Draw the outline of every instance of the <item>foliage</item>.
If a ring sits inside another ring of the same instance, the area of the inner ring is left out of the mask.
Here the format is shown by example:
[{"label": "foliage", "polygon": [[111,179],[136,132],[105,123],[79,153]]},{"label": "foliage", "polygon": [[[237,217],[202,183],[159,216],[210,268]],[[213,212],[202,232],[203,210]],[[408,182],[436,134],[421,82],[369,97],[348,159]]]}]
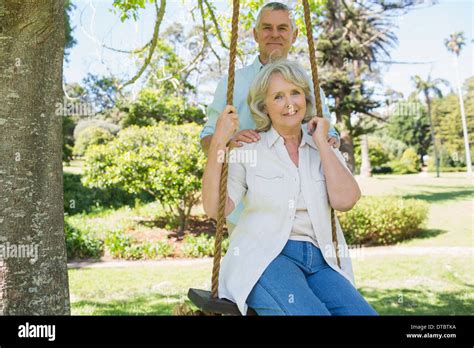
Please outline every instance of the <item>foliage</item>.
[{"label": "foliage", "polygon": [[[372,172],[378,172],[380,168],[390,160],[390,153],[383,145],[379,138],[373,137],[369,137],[368,141],[369,147],[369,155],[370,163],[372,167]],[[362,160],[361,159],[361,148],[359,143],[355,147],[355,160],[356,166],[360,168]]]},{"label": "foliage", "polygon": [[100,258],[103,254],[103,241],[92,236],[85,230],[79,230],[71,226],[65,221],[65,230],[66,242],[67,256],[68,260],[76,258],[85,258],[89,257],[94,258]]},{"label": "foliage", "polygon": [[382,146],[385,152],[388,153],[390,160],[401,158],[402,154],[406,150],[407,146],[404,142],[393,138],[388,135],[387,127],[382,130],[375,132],[374,136],[369,136],[369,146],[370,146],[372,139]]},{"label": "foliage", "polygon": [[145,242],[139,243],[136,239],[131,236],[127,235],[121,231],[113,231],[108,233],[105,239],[105,245],[110,254],[114,257],[126,259],[151,259],[159,257],[166,257],[172,255],[172,247],[167,243],[162,241],[154,242]]},{"label": "foliage", "polygon": [[393,173],[400,174],[406,174],[415,173],[419,172],[420,168],[420,160],[418,156],[413,148],[407,148],[404,152],[400,160],[396,159],[389,162],[389,165],[392,169]]},{"label": "foliage", "polygon": [[71,0],[65,0],[64,10],[65,16],[65,22],[64,20],[65,28],[65,38],[64,57],[66,62],[68,61],[69,53],[70,53],[70,49],[76,45],[77,43],[76,39],[73,36],[73,32],[74,28],[72,28],[71,23],[71,18],[70,14],[76,7]]},{"label": "foliage", "polygon": [[97,112],[102,112],[105,110],[113,108],[116,102],[117,97],[118,93],[118,88],[120,81],[116,78],[112,76],[102,76],[100,77],[94,74],[88,73],[86,77],[83,79],[82,83],[84,90],[84,101],[89,103],[95,106]]},{"label": "foliage", "polygon": [[146,88],[140,91],[136,100],[122,106],[121,109],[125,111],[126,115],[121,122],[122,127],[128,127],[132,125],[145,126],[156,126],[159,122],[163,122],[171,124],[182,124],[192,122],[199,124],[203,124],[205,115],[200,108],[187,102],[183,95],[177,96],[164,96],[162,91]]},{"label": "foliage", "polygon": [[66,173],[63,174],[64,208],[66,214],[71,215],[96,210],[105,207],[110,207],[117,208],[124,205],[134,206],[135,200],[138,199],[143,202],[148,202],[152,200],[149,194],[145,193],[138,195],[128,193],[118,188],[113,188],[113,187],[101,189],[84,187],[81,181],[81,176],[76,174]]},{"label": "foliage", "polygon": [[86,128],[93,127],[98,127],[103,129],[109,133],[116,135],[120,130],[120,126],[104,120],[98,119],[86,118],[88,119],[82,119],[79,121],[74,129],[74,139],[77,139],[80,133],[82,133]]},{"label": "foliage", "polygon": [[421,103],[413,99],[396,103],[391,106],[391,111],[387,127],[387,135],[392,138],[397,140],[415,149],[416,153],[421,157],[428,154],[431,143],[430,129],[429,120],[425,109]]},{"label": "foliage", "polygon": [[87,128],[86,128],[81,132],[79,133],[75,143],[73,152],[75,156],[83,156],[89,146],[96,145],[105,144],[113,139],[113,135],[108,131],[96,126],[92,126]]},{"label": "foliage", "polygon": [[146,4],[154,2],[156,0],[114,0],[113,5],[115,13],[119,13],[121,21],[123,22],[128,19],[132,17],[135,21],[139,18],[138,13],[139,9],[144,9]]},{"label": "foliage", "polygon": [[70,117],[63,117],[62,128],[63,135],[62,158],[63,162],[69,163],[72,159],[74,143],[73,132],[75,125],[74,120]]},{"label": "foliage", "polygon": [[178,125],[169,125],[161,123],[156,126],[140,128],[136,126],[129,127],[121,131],[116,139],[104,145],[92,146],[86,153],[85,173],[83,179],[84,184],[89,187],[105,188],[114,187],[136,194],[143,192],[147,192],[160,201],[169,215],[180,220],[180,231],[184,231],[186,221],[192,208],[198,201],[201,188],[201,180],[203,173],[205,157],[200,148],[199,141],[199,128],[196,124]]},{"label": "foliage", "polygon": [[428,214],[428,204],[422,201],[414,199],[404,199],[396,197],[384,196],[386,197],[363,197],[352,210],[337,215],[348,244],[362,244],[367,246],[376,245],[386,245],[395,243],[412,237],[418,233]]},{"label": "foliage", "polygon": [[[439,143],[441,162],[440,166],[466,166],[466,161],[463,132],[459,102],[458,96],[452,93],[442,98],[437,98],[433,100],[433,122]],[[470,77],[464,82],[466,124],[470,142],[473,140],[474,128],[474,77]],[[470,154],[473,155],[472,149]]]},{"label": "foliage", "polygon": [[[214,249],[215,237],[213,236],[210,237],[204,234],[198,235],[200,236],[187,235],[184,237],[182,250],[185,256],[190,257],[197,257],[214,256]],[[222,245],[222,253],[225,254],[228,248],[229,244],[229,238],[223,238]]]}]

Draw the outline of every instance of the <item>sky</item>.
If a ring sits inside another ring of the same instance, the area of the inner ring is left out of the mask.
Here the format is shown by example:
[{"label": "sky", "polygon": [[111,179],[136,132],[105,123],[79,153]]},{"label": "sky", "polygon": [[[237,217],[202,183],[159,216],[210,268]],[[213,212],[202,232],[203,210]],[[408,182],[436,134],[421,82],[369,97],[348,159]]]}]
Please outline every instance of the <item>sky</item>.
[{"label": "sky", "polygon": [[[444,46],[444,41],[453,31],[464,31],[467,42],[459,58],[459,71],[461,82],[474,74],[474,0],[440,0],[437,5],[414,10],[398,19],[398,28],[394,30],[399,42],[397,47],[391,50],[391,60],[397,62],[416,62],[425,64],[392,64],[383,66],[381,78],[385,86],[401,92],[407,97],[414,89],[410,77],[417,74],[424,78],[431,74],[432,78],[442,78],[448,80],[454,90],[456,85],[453,54],[449,53]],[[121,22],[118,15],[112,12],[112,0],[72,0],[76,7],[72,14],[73,35],[78,43],[70,50],[69,61],[64,67],[65,82],[81,82],[88,72],[107,75],[111,73],[120,76],[132,76],[139,68],[129,59],[127,54],[119,53],[103,48],[102,44],[124,50],[140,47],[151,38],[155,17],[153,9],[149,7],[141,12],[139,22],[129,21]],[[190,10],[190,2],[183,0],[168,0],[164,21],[162,25],[163,30],[175,21],[183,23],[191,23]],[[202,100],[208,102],[212,95],[212,89],[202,87]],[[227,8],[227,0],[213,1],[218,4],[218,10]],[[140,86],[136,85],[131,90],[136,92]]]}]

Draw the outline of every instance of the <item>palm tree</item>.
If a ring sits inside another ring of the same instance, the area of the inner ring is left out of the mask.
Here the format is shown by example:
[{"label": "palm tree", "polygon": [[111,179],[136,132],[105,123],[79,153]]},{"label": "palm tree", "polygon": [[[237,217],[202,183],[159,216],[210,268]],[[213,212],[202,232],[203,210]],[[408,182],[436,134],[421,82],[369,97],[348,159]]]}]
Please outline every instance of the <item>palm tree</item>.
[{"label": "palm tree", "polygon": [[464,106],[463,98],[459,76],[458,63],[458,58],[460,54],[462,48],[465,44],[466,40],[463,32],[453,32],[448,39],[445,39],[445,46],[447,47],[448,51],[454,53],[454,62],[456,73],[456,80],[460,105],[464,140],[466,160],[468,175],[472,177],[472,167],[469,144]]},{"label": "palm tree", "polygon": [[432,142],[433,144],[435,160],[436,167],[437,177],[439,177],[439,166],[440,162],[437,148],[436,144],[436,140],[434,128],[432,120],[431,111],[431,95],[433,94],[439,97],[442,97],[442,93],[438,86],[442,84],[446,85],[449,83],[445,80],[441,79],[437,79],[431,80],[430,75],[426,81],[422,79],[419,75],[412,76],[412,81],[414,82],[417,94],[422,94],[425,100],[427,107],[427,111],[430,124]]}]

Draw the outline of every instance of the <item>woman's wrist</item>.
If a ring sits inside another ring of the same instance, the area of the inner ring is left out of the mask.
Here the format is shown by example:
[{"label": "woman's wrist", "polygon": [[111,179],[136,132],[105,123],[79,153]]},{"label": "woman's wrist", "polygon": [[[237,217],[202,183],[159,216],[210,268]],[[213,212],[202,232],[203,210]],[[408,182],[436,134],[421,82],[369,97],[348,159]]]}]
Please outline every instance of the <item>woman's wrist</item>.
[{"label": "woman's wrist", "polygon": [[223,150],[226,148],[227,142],[218,134],[214,134],[211,140],[210,147],[210,149],[212,149],[216,151],[219,150]]},{"label": "woman's wrist", "polygon": [[323,150],[331,147],[331,146],[327,140],[326,141],[322,140],[315,140],[315,143],[319,150]]}]

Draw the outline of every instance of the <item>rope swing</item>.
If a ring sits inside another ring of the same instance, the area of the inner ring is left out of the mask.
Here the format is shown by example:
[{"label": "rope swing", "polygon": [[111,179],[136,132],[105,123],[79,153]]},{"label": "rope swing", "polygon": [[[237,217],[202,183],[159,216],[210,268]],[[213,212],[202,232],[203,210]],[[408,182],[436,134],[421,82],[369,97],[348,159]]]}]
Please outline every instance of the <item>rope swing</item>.
[{"label": "rope swing", "polygon": [[[205,313],[214,314],[228,314],[241,315],[236,305],[230,301],[218,298],[218,282],[222,250],[223,231],[225,219],[225,206],[227,194],[228,162],[228,157],[229,141],[226,145],[225,158],[222,169],[220,181],[218,214],[216,227],[214,251],[211,292],[197,289],[189,289],[188,296],[190,300]],[[317,117],[323,117],[317,66],[310,14],[308,0],[302,0],[304,11],[304,15],[312,74],[313,85],[315,97]],[[233,105],[233,98],[235,75],[235,64],[237,48],[239,10],[239,0],[233,0],[232,25],[228,74],[227,97],[227,105]],[[338,253],[338,243],[336,233],[335,212],[331,206],[331,218],[332,238],[336,253],[337,264],[340,268],[340,261]],[[251,308],[248,309],[249,315],[256,314]]]}]

